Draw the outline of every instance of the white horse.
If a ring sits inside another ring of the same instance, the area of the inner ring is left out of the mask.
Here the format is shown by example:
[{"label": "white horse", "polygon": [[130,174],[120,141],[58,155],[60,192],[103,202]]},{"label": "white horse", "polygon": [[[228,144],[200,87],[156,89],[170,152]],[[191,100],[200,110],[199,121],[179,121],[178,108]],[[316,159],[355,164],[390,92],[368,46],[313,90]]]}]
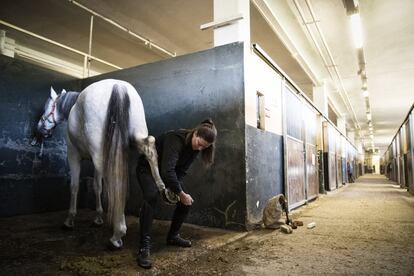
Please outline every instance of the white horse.
[{"label": "white horse", "polygon": [[71,195],[69,213],[64,223],[65,228],[73,229],[76,213],[77,197],[79,185],[81,159],[91,159],[95,167],[94,178],[94,189],[96,197],[96,207],[97,215],[93,222],[97,225],[103,225],[103,210],[101,200],[102,185],[103,181],[108,203],[108,221],[112,222],[113,232],[109,245],[113,249],[120,249],[123,245],[122,239],[127,230],[124,213],[127,195],[129,168],[135,168],[137,159],[139,154],[144,154],[150,165],[155,182],[165,201],[172,203],[177,202],[177,198],[174,194],[167,190],[159,174],[155,142],[155,138],[148,134],[143,105],[140,96],[132,85],[124,81],[109,79],[92,83],[80,93],[63,91],[59,96],[51,87],[51,94],[45,105],[44,113],[38,123],[37,128],[38,132],[45,138],[50,137],[54,128],[61,122],[67,119],[67,151],[71,177]]}]

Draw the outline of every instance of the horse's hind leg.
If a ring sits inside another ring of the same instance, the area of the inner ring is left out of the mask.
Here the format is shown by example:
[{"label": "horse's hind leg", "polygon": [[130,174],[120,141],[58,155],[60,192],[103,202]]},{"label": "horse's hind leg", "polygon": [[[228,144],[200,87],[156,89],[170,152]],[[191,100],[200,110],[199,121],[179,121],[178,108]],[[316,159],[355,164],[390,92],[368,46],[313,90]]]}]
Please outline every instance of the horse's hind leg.
[{"label": "horse's hind leg", "polygon": [[150,166],[152,175],[153,177],[158,190],[160,192],[165,189],[165,185],[162,180],[159,173],[158,164],[158,158],[156,149],[155,144],[155,139],[152,135],[142,139],[137,139],[137,143],[139,151],[144,155],[148,162]]},{"label": "horse's hind leg", "polygon": [[74,229],[74,219],[76,215],[77,209],[77,196],[79,188],[79,183],[80,169],[81,159],[77,150],[68,141],[68,158],[70,170],[71,178],[70,190],[71,190],[70,197],[71,195],[70,202],[70,206],[68,216],[65,221],[63,226],[68,229]]},{"label": "horse's hind leg", "polygon": [[160,176],[158,165],[158,158],[155,143],[155,139],[152,135],[142,139],[137,138],[136,141],[137,141],[138,149],[146,158],[149,164],[151,169],[151,173],[154,179],[156,186],[162,197],[164,201],[168,204],[176,204],[179,200],[178,196],[165,187],[165,185],[162,180]]},{"label": "horse's hind leg", "polygon": [[94,189],[96,200],[96,211],[97,213],[95,218],[93,222],[95,226],[99,226],[103,225],[104,221],[103,220],[103,211],[101,198],[102,190],[102,173],[95,169],[94,178]]}]

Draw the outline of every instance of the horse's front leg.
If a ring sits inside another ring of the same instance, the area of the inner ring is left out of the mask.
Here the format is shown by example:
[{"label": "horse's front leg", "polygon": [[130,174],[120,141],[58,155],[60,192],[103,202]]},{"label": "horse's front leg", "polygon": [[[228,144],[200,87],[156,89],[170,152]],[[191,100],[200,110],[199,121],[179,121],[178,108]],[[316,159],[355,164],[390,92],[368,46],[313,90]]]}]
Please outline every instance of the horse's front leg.
[{"label": "horse's front leg", "polygon": [[158,190],[162,196],[163,199],[166,203],[173,204],[177,203],[179,199],[178,195],[175,194],[168,189],[166,189],[165,185],[162,180],[160,176],[158,164],[158,157],[155,144],[155,138],[152,136],[148,136],[148,137],[138,142],[138,147],[140,151],[144,154],[149,164],[151,169],[151,173],[153,177]]},{"label": "horse's front leg", "polygon": [[102,190],[102,173],[99,171],[95,169],[94,176],[94,189],[96,200],[96,211],[97,213],[95,218],[93,222],[95,226],[102,226],[104,222],[103,219],[103,211],[101,198]]},{"label": "horse's front leg", "polygon": [[64,222],[63,227],[67,229],[74,229],[74,221],[77,211],[77,196],[79,188],[79,181],[81,165],[81,159],[76,149],[68,143],[68,158],[70,170],[71,179],[70,190],[70,206],[68,216]]}]

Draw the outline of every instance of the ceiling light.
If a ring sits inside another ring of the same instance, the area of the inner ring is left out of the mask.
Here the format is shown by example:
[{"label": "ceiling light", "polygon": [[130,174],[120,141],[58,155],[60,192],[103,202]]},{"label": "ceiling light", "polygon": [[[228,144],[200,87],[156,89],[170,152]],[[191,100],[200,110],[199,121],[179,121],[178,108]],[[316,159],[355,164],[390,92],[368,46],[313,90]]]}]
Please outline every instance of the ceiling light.
[{"label": "ceiling light", "polygon": [[367,89],[367,80],[366,76],[362,78],[362,89],[365,90]]},{"label": "ceiling light", "polygon": [[370,120],[372,119],[372,117],[371,113],[367,113],[367,119]]},{"label": "ceiling light", "polygon": [[372,133],[369,137],[372,139],[374,139],[374,137]]},{"label": "ceiling light", "polygon": [[369,94],[368,90],[364,90],[363,92],[363,96],[366,97],[370,96],[369,95]]},{"label": "ceiling light", "polygon": [[363,41],[362,40],[362,33],[361,22],[359,13],[358,13],[351,15],[351,22],[352,30],[353,34],[354,44],[357,49],[360,48],[362,48]]}]

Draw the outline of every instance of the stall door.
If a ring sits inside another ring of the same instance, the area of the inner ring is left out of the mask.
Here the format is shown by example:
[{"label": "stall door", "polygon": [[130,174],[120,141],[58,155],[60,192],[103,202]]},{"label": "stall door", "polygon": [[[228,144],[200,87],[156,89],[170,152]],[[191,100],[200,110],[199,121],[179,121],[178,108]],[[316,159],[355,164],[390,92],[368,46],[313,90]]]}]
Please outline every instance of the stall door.
[{"label": "stall door", "polygon": [[316,143],[317,127],[318,120],[317,115],[313,108],[309,106],[305,105],[304,110],[305,134],[305,143],[306,147],[305,151],[306,165],[306,198],[308,201],[313,199],[318,196],[319,190],[318,172],[317,151]]},{"label": "stall door", "polygon": [[413,170],[414,165],[413,158],[414,158],[413,153],[413,123],[413,116],[411,113],[406,124],[406,130],[407,150],[407,185],[410,192],[414,194],[414,168]]},{"label": "stall door", "polygon": [[334,128],[327,122],[324,122],[323,125],[324,149],[324,160],[325,190],[332,191],[336,189],[337,177],[336,153],[335,150],[336,149],[335,136]]},{"label": "stall door", "polygon": [[343,183],[342,182],[342,157],[337,154],[336,157],[336,173],[337,171],[336,179],[337,187],[341,187]]},{"label": "stall door", "polygon": [[400,155],[399,160],[399,183],[401,188],[405,188],[406,187],[405,178],[405,173],[404,156],[402,155]]},{"label": "stall door", "polygon": [[287,137],[287,147],[288,151],[287,155],[288,161],[287,175],[288,187],[288,199],[290,208],[294,208],[301,205],[305,202],[305,191],[304,187],[305,182],[304,171],[305,170],[304,163],[303,142],[294,139],[290,137]]},{"label": "stall door", "polygon": [[284,115],[285,127],[285,155],[287,160],[285,160],[286,193],[288,197],[289,209],[294,208],[303,204],[306,202],[305,187],[305,170],[303,126],[302,103],[300,100],[290,88],[286,87],[284,91],[285,103],[284,107],[285,109]]},{"label": "stall door", "polygon": [[336,156],[336,180],[337,186],[338,188],[342,186],[342,156],[341,141],[341,137],[340,133],[336,130],[335,131],[335,142],[336,146],[335,150]]},{"label": "stall door", "polygon": [[319,188],[319,184],[317,170],[317,150],[315,145],[307,144],[306,145],[306,162],[307,174],[306,172],[307,178],[307,199],[308,201],[318,196]]},{"label": "stall door", "polygon": [[336,160],[336,156],[335,152],[330,152],[328,153],[329,159],[328,158],[329,165],[328,163],[329,173],[329,191],[332,191],[336,189],[337,187],[337,182],[336,167],[337,169]]}]

